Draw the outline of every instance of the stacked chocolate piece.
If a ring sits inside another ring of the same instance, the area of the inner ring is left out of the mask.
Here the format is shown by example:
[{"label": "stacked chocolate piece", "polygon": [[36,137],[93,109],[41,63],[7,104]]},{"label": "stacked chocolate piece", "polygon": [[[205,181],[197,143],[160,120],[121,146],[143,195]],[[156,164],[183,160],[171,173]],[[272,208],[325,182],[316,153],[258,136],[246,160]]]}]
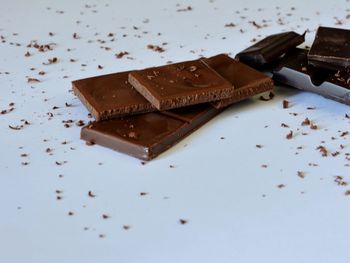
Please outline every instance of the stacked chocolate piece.
[{"label": "stacked chocolate piece", "polygon": [[293,49],[288,52],[273,71],[274,81],[300,89],[316,93],[321,95],[327,98],[332,99],[345,104],[350,105],[350,30],[325,27],[319,27],[316,33],[315,39],[310,49]]},{"label": "stacked chocolate piece", "polygon": [[98,144],[133,156],[145,160],[150,160],[166,150],[203,125],[231,104],[273,89],[273,83],[272,79],[245,64],[222,54],[210,58],[188,61],[140,70],[117,73],[73,81],[73,90],[95,119],[97,120],[82,128],[81,138],[91,144]]}]

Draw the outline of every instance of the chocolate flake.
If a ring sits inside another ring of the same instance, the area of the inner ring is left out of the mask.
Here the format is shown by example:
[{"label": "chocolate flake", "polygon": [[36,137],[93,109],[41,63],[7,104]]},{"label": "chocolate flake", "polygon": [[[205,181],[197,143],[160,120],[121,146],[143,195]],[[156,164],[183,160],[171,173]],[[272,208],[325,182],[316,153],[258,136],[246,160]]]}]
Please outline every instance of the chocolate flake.
[{"label": "chocolate flake", "polygon": [[293,137],[293,131],[291,131],[286,135],[286,139],[292,139]]},{"label": "chocolate flake", "polygon": [[129,230],[130,228],[130,226],[128,225],[123,225],[123,229],[125,230]]},{"label": "chocolate flake", "polygon": [[338,175],[333,177],[335,178],[334,181],[335,183],[340,186],[347,186],[348,184],[345,180],[344,182],[344,178],[341,176]]},{"label": "chocolate flake", "polygon": [[302,171],[297,171],[297,175],[301,178],[303,178],[301,179],[305,178],[305,173]]},{"label": "chocolate flake", "polygon": [[311,124],[311,122],[308,118],[304,118],[306,119],[300,124],[303,126],[307,126]]},{"label": "chocolate flake", "polygon": [[188,221],[184,219],[179,219],[179,223],[183,225],[188,223]]},{"label": "chocolate flake", "polygon": [[177,9],[177,12],[182,12],[191,11],[194,9],[190,6],[185,7],[187,8],[183,8]]},{"label": "chocolate flake", "polygon": [[49,61],[45,63],[44,61],[43,65],[49,65],[54,64],[58,62],[58,58],[57,57],[53,57],[53,58],[47,60]]},{"label": "chocolate flake", "polygon": [[120,59],[124,57],[125,55],[129,55],[129,52],[125,51],[122,51],[120,52],[116,54],[115,53],[116,58]]},{"label": "chocolate flake", "polygon": [[88,196],[92,198],[96,197],[96,196],[95,193],[94,195],[92,191],[88,191]]},{"label": "chocolate flake", "polygon": [[147,44],[147,48],[156,52],[157,52],[161,53],[165,51],[166,50],[161,47],[156,45],[149,44],[148,46]]},{"label": "chocolate flake", "polygon": [[326,148],[323,146],[321,145],[319,146],[315,149],[319,150],[319,151],[322,155],[323,157],[327,157],[328,156],[328,152]]}]

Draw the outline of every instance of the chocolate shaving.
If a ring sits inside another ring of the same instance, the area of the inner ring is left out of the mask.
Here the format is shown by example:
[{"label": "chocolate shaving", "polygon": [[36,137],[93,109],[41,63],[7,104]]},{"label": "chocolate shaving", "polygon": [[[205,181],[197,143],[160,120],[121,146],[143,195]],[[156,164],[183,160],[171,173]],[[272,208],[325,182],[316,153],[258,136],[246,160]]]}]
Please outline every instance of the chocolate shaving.
[{"label": "chocolate shaving", "polygon": [[303,178],[301,179],[305,178],[305,173],[302,171],[297,171],[297,175],[301,178]]},{"label": "chocolate shaving", "polygon": [[311,124],[311,122],[308,118],[304,118],[306,119],[300,124],[303,126],[307,126]]},{"label": "chocolate shaving", "polygon": [[179,219],[180,224],[182,224],[183,225],[188,223],[188,221],[184,219]]},{"label": "chocolate shaving", "polygon": [[88,191],[88,196],[92,198],[96,197],[96,196],[95,193],[94,195],[92,191]]},{"label": "chocolate shaving", "polygon": [[39,79],[35,78],[27,78],[27,82],[30,83],[37,83],[41,82]]},{"label": "chocolate shaving", "polygon": [[147,48],[156,52],[157,52],[161,53],[165,51],[166,50],[161,47],[156,45],[149,44],[148,46],[147,44]]},{"label": "chocolate shaving", "polygon": [[125,55],[129,55],[129,52],[125,51],[121,51],[123,52],[120,52],[116,54],[115,53],[116,58],[120,59],[124,57]]},{"label": "chocolate shaving", "polygon": [[323,146],[321,145],[319,146],[315,149],[319,150],[319,151],[322,155],[323,157],[327,157],[328,156],[328,152],[326,148]]},{"label": "chocolate shaving", "polygon": [[9,128],[13,130],[20,130],[24,127],[22,125],[18,126],[14,126],[8,125]]},{"label": "chocolate shaving", "polygon": [[182,12],[191,11],[194,9],[190,6],[185,7],[187,8],[183,8],[177,9],[177,12]]},{"label": "chocolate shaving", "polygon": [[231,22],[232,23],[225,24],[225,27],[236,27],[236,25],[235,24]]},{"label": "chocolate shaving", "polygon": [[58,58],[56,57],[52,58],[47,60],[49,61],[46,63],[44,61],[43,65],[49,65],[54,64],[58,62]]},{"label": "chocolate shaving", "polygon": [[286,135],[286,139],[292,139],[293,137],[293,131],[291,131]]}]

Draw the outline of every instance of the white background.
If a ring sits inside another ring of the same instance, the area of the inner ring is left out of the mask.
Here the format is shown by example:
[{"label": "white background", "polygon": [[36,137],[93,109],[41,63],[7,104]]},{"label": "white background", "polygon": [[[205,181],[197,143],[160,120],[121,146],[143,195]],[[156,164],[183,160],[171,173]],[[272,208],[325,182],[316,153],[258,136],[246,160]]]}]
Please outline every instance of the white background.
[{"label": "white background", "polygon": [[[88,123],[87,111],[71,91],[71,81],[80,78],[192,59],[224,52],[233,56],[242,49],[251,45],[252,38],[261,39],[270,34],[290,30],[302,33],[308,28],[306,45],[311,45],[317,25],[349,27],[349,1],[252,1],[215,0],[211,1],[138,1],[134,0],[122,1],[49,1],[1,0],[0,19],[0,33],[6,42],[0,44],[0,110],[8,109],[11,102],[15,103],[15,110],[0,117],[0,262],[52,263],[61,262],[325,262],[348,262],[350,255],[350,196],[344,195],[350,186],[341,186],[334,182],[336,176],[343,176],[344,181],[350,181],[347,155],[350,151],[349,136],[339,136],[350,127],[345,114],[350,112],[348,107],[313,94],[277,86],[275,99],[267,102],[253,99],[234,105],[193,134],[154,160],[143,166],[139,160],[99,146],[87,146],[79,139],[80,127],[64,128],[63,120],[83,120]],[[40,44],[56,43],[53,50],[43,53],[25,46],[35,39]],[[160,45],[165,42],[165,53],[158,53],[146,48],[148,44]],[[307,117],[319,127],[316,131],[300,124]],[[329,156],[324,158],[316,148],[321,144],[329,150]],[[23,124],[23,119],[32,123],[17,131],[8,127]],[[128,50],[130,58],[117,59],[114,54]],[[59,63],[47,66],[41,64],[56,56]],[[40,79],[41,83],[27,83],[27,77]],[[283,99],[290,101],[290,108],[282,109]],[[289,141],[285,136],[291,129],[295,136]],[[268,26],[258,29],[249,21]],[[188,6],[193,7],[190,11],[176,12]],[[297,175],[298,170],[305,174],[304,180]],[[114,33],[115,42],[110,41],[109,33]],[[37,74],[42,69],[47,73],[42,76]],[[186,224],[180,224],[180,219],[188,220]],[[341,153],[334,157],[330,154],[337,151]],[[93,198],[88,196],[89,191],[97,196]],[[232,22],[236,27],[224,27]],[[79,39],[73,39],[73,33],[77,33]],[[52,149],[52,155],[46,152],[46,148]],[[49,119],[48,112],[53,112],[53,118]],[[103,214],[109,215],[109,219],[102,219]],[[285,122],[290,128],[280,127]],[[31,57],[23,56],[29,50]],[[338,18],[343,25],[336,25]],[[57,166],[56,162],[67,162]]]}]

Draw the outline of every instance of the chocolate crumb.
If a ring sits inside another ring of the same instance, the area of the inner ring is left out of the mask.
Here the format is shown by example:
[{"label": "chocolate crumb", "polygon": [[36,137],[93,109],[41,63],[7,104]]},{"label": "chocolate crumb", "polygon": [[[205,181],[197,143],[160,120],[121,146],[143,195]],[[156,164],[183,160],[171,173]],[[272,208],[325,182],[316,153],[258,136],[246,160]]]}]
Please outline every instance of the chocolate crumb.
[{"label": "chocolate crumb", "polygon": [[293,137],[293,131],[291,131],[286,135],[286,139],[292,139]]},{"label": "chocolate crumb", "polygon": [[302,171],[297,171],[297,175],[301,178],[303,178],[301,179],[305,178],[305,173]]},{"label": "chocolate crumb", "polygon": [[289,101],[285,100],[283,100],[283,108],[285,109],[289,107]]},{"label": "chocolate crumb", "polygon": [[179,219],[180,224],[182,224],[183,225],[188,223],[188,221],[184,219]]},{"label": "chocolate crumb", "polygon": [[57,57],[53,57],[53,58],[47,60],[49,61],[45,63],[44,61],[43,65],[49,65],[54,64],[58,62],[58,58]]},{"label": "chocolate crumb", "polygon": [[149,44],[148,46],[147,44],[147,48],[156,52],[157,52],[161,53],[165,51],[166,50],[161,47],[156,45]]},{"label": "chocolate crumb", "polygon": [[310,128],[314,130],[318,129],[318,126],[317,125],[312,123],[310,126]]},{"label": "chocolate crumb", "polygon": [[37,83],[42,82],[40,80],[36,78],[32,78],[28,77],[27,80],[28,83]]},{"label": "chocolate crumb", "polygon": [[280,189],[285,187],[285,185],[284,184],[280,184],[276,186],[279,188],[280,188]]},{"label": "chocolate crumb", "polygon": [[231,22],[232,23],[229,23],[225,24],[225,27],[236,27],[236,25],[235,24]]},{"label": "chocolate crumb", "polygon": [[347,186],[348,184],[346,181],[345,182],[343,177],[338,175],[339,176],[334,176],[335,179],[334,180],[335,183],[340,186]]},{"label": "chocolate crumb", "polygon": [[95,193],[94,195],[92,191],[88,191],[88,196],[92,198],[96,197],[96,196]]},{"label": "chocolate crumb", "polygon": [[326,148],[323,146],[321,145],[319,146],[315,149],[319,150],[319,151],[322,155],[323,157],[327,157],[328,156],[328,152]]},{"label": "chocolate crumb", "polygon": [[116,54],[115,53],[116,58],[120,59],[124,57],[125,55],[129,55],[129,52],[125,51],[121,51],[123,52],[120,52]]},{"label": "chocolate crumb", "polygon": [[302,126],[306,126],[311,124],[311,122],[308,118],[304,118],[306,119],[301,123]]},{"label": "chocolate crumb", "polygon": [[129,230],[130,228],[130,226],[128,225],[123,225],[123,229],[125,230]]},{"label": "chocolate crumb", "polygon": [[194,9],[190,6],[187,6],[187,8],[183,8],[177,9],[177,12],[182,12],[191,11]]},{"label": "chocolate crumb", "polygon": [[103,214],[102,217],[103,219],[107,219],[111,217],[110,216],[106,214]]}]

